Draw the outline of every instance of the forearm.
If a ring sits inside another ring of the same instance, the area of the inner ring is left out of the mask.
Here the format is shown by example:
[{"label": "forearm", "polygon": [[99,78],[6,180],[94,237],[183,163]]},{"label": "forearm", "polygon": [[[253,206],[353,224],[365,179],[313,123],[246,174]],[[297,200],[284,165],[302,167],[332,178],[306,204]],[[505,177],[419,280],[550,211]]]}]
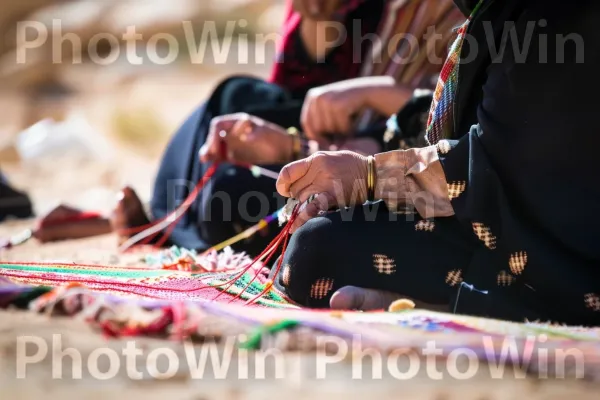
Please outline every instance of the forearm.
[{"label": "forearm", "polygon": [[384,116],[388,117],[394,114],[412,99],[413,91],[406,87],[398,85],[395,82],[392,78],[379,80],[375,81],[373,86],[367,88],[365,94],[365,107],[371,109]]},{"label": "forearm", "polygon": [[450,202],[448,186],[442,166],[440,162],[436,146],[430,146],[425,148],[394,151],[375,155],[376,175],[375,197],[384,201],[391,210],[414,209],[420,214],[422,218],[445,217],[454,215],[454,211]]}]

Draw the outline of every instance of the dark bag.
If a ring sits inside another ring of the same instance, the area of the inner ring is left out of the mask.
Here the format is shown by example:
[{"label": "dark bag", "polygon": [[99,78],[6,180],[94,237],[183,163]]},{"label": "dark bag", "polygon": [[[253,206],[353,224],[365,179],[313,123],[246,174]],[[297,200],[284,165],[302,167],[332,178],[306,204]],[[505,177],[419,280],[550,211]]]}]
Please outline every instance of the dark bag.
[{"label": "dark bag", "polygon": [[11,187],[9,183],[2,173],[0,171],[0,222],[1,222],[9,218],[13,218],[24,219],[33,217],[33,209],[32,204],[28,196],[24,193],[18,191]]}]

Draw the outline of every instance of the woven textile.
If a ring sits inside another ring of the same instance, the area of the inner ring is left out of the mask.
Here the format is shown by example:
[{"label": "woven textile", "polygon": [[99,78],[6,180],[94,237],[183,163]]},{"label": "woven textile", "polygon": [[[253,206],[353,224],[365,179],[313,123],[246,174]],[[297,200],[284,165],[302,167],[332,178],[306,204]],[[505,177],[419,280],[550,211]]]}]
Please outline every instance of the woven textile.
[{"label": "woven textile", "polygon": [[[530,373],[546,374],[550,371],[559,371],[561,375],[600,380],[600,328],[570,327],[539,323],[515,323],[417,310],[398,312],[346,312],[318,311],[295,308],[273,290],[259,302],[264,307],[248,307],[229,303],[235,294],[252,279],[247,275],[216,301],[201,301],[222,292],[210,286],[227,280],[226,274],[213,274],[207,279],[166,271],[129,270],[117,269],[112,271],[95,267],[52,266],[2,265],[1,273],[12,277],[0,280],[0,306],[16,305],[25,306],[34,311],[70,316],[81,316],[108,336],[127,337],[153,337],[174,339],[223,340],[236,339],[239,346],[250,349],[275,347],[281,350],[300,351],[315,351],[320,349],[319,338],[338,339],[354,348],[380,350],[382,354],[409,353],[425,358],[434,343],[437,358],[448,359],[459,353],[499,368],[512,365]],[[95,290],[69,285],[50,291],[43,287],[21,285],[15,282],[55,284],[58,276],[76,276]],[[248,298],[262,291],[264,282],[257,282],[244,297]]]},{"label": "woven textile", "polygon": [[[121,297],[155,299],[178,301],[211,301],[244,303],[264,291],[267,280],[265,275],[258,272],[253,282],[254,271],[249,271],[230,285],[220,285],[233,280],[240,273],[215,273],[209,272],[199,273],[162,269],[150,269],[146,267],[123,267],[45,263],[20,263],[18,264],[0,264],[0,275],[3,279],[0,283],[0,305],[4,297],[6,303],[18,293],[24,293],[39,287],[57,288],[67,286],[85,287],[96,292],[113,294]],[[267,293],[256,300],[255,305],[269,307],[294,307],[273,287]],[[243,292],[246,285],[251,285]]]},{"label": "woven textile", "polygon": [[459,29],[457,33],[457,37],[451,47],[446,61],[443,67],[435,90],[429,118],[427,124],[427,138],[430,144],[437,144],[440,140],[451,136],[453,128],[453,109],[458,83],[461,51],[467,34],[469,25],[473,18],[477,13],[485,0],[481,0],[465,23]]}]

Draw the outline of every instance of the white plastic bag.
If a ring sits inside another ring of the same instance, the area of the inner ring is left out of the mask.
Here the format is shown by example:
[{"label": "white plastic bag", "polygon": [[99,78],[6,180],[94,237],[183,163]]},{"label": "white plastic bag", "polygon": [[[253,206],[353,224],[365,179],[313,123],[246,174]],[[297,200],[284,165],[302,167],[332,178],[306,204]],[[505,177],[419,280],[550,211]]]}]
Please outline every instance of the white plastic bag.
[{"label": "white plastic bag", "polygon": [[26,162],[36,161],[45,158],[53,158],[67,155],[74,155],[91,160],[106,162],[110,160],[112,153],[108,144],[102,135],[94,129],[82,115],[74,114],[63,122],[59,122],[49,119],[42,120],[19,134],[16,139],[15,146],[22,160]]}]

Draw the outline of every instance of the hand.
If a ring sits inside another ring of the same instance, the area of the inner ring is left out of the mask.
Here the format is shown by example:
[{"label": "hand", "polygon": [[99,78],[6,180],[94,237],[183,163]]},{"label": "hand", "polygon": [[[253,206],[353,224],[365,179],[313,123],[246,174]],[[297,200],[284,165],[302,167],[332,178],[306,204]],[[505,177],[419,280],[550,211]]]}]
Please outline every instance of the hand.
[{"label": "hand", "polygon": [[311,89],[307,94],[302,110],[301,117],[301,124],[308,139],[323,141],[323,136],[336,134],[349,135],[352,125],[354,115],[362,109],[365,103],[364,89],[355,87],[351,80],[349,80]]},{"label": "hand", "polygon": [[365,203],[367,199],[367,189],[366,185],[368,164],[367,157],[348,151],[339,151],[335,152],[318,152],[307,158],[290,164],[283,168],[277,182],[277,190],[280,195],[297,199],[303,205],[312,195],[318,195],[301,212],[291,229],[292,233],[310,219],[330,210]]},{"label": "hand", "polygon": [[[253,164],[283,164],[288,162],[292,159],[293,147],[293,139],[284,128],[261,119],[244,113],[215,117],[211,122],[209,134],[206,142],[200,152],[200,158],[202,162],[215,161],[234,161]],[[222,146],[224,142],[227,153],[222,155]]]},{"label": "hand", "polygon": [[[390,100],[396,100],[387,97],[387,92],[391,90],[398,91],[395,81],[392,77],[384,76],[380,77],[366,77],[347,80],[312,89],[308,93],[304,102],[301,117],[301,124],[308,139],[319,140],[325,135],[350,135],[354,118],[359,112],[366,108],[371,108],[378,103],[380,97]],[[405,97],[403,88],[400,92]]]}]

